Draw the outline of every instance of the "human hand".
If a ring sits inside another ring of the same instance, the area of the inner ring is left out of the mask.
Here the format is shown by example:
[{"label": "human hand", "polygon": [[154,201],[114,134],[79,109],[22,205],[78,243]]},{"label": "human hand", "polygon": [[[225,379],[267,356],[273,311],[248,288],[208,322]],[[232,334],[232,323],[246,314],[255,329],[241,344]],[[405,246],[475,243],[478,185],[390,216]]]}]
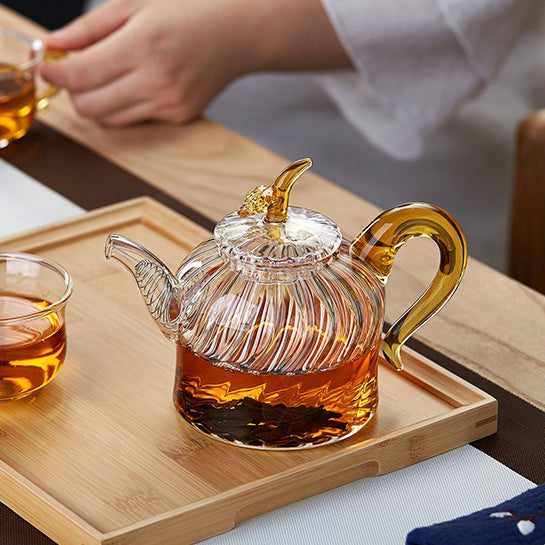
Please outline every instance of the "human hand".
[{"label": "human hand", "polygon": [[181,123],[198,116],[215,96],[236,77],[257,70],[314,69],[347,66],[349,62],[318,0],[111,0],[106,4],[83,16],[48,37],[47,46],[52,49],[74,51],[68,58],[43,65],[41,75],[50,83],[67,89],[78,112],[106,126],[121,126],[152,119]]},{"label": "human hand", "polygon": [[150,119],[155,119],[178,123],[187,121],[200,114],[210,101],[233,79],[246,70],[243,61],[249,57],[245,52],[247,36],[240,27],[242,2],[187,0],[113,0],[49,36],[47,46],[52,49],[75,50],[68,58],[44,65],[42,69],[42,77],[53,84],[67,89],[78,112],[107,126],[120,126]]}]

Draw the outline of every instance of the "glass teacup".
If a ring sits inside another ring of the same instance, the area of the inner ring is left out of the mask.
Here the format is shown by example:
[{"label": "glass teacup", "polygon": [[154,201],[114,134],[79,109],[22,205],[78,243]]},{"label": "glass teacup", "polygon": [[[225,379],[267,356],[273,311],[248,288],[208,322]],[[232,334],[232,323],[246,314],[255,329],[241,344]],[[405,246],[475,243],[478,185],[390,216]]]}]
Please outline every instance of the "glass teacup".
[{"label": "glass teacup", "polygon": [[55,87],[49,87],[41,94],[37,94],[35,82],[35,70],[38,65],[45,60],[50,60],[64,56],[63,52],[46,52],[44,43],[39,39],[5,29],[0,29],[0,148],[4,148],[12,141],[23,137],[28,131],[34,120],[36,113],[46,107],[50,97],[59,90]]},{"label": "glass teacup", "polygon": [[26,396],[47,384],[57,375],[65,359],[66,350],[65,307],[72,293],[72,280],[70,274],[62,267],[47,259],[27,254],[1,253],[0,258],[0,401],[14,400]]}]

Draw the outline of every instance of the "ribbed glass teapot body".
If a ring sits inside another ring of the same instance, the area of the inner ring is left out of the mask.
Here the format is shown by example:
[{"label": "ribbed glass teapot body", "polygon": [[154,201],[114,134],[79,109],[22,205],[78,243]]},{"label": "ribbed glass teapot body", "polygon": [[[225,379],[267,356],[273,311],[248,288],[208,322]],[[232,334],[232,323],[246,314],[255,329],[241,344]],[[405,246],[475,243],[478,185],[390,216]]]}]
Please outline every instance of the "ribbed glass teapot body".
[{"label": "ribbed glass teapot body", "polygon": [[[247,276],[243,270],[234,270],[230,263],[218,254],[216,242],[211,239],[198,245],[180,266],[181,271],[190,263],[201,262],[192,274],[201,278],[199,305],[190,322],[185,324],[184,343],[198,356],[233,369],[261,373],[296,373],[323,370],[354,359],[370,344],[375,344],[383,309],[382,288],[362,264],[349,258],[345,240],[338,255],[327,264],[293,281],[283,282],[263,282]],[[192,281],[186,274],[184,282]]]},{"label": "ribbed glass teapot body", "polygon": [[185,271],[184,282],[196,282],[199,286],[198,304],[185,324],[184,336],[178,340],[178,359],[175,400],[178,410],[199,429],[222,439],[247,446],[274,448],[299,448],[332,442],[358,431],[373,414],[377,404],[376,369],[383,312],[383,293],[381,285],[362,263],[352,260],[348,253],[348,243],[344,239],[337,255],[301,274],[288,274],[289,281],[263,282],[267,275],[257,275],[237,266],[220,254],[216,241],[212,238],[202,243],[187,256],[179,271]]}]

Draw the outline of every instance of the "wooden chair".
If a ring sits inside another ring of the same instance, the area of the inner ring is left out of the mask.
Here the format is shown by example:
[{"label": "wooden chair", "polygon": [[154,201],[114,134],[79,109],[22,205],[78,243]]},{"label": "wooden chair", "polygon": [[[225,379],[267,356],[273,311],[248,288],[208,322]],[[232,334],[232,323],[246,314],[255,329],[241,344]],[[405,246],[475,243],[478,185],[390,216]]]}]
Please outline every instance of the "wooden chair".
[{"label": "wooden chair", "polygon": [[516,279],[545,294],[545,109],[533,113],[522,120],[518,128],[516,150],[516,170],[512,209],[509,260],[509,274]]}]

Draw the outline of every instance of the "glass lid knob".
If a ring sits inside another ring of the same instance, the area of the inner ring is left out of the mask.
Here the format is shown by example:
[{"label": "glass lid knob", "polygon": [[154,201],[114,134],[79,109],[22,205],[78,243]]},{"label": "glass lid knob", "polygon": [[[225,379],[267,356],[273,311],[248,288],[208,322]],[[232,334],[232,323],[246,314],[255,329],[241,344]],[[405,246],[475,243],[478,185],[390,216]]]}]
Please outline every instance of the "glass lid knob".
[{"label": "glass lid knob", "polygon": [[281,172],[273,184],[256,188],[247,195],[240,209],[224,218],[217,224],[214,234],[221,253],[235,269],[271,280],[292,280],[293,275],[308,274],[311,270],[321,266],[331,258],[340,246],[343,237],[338,227],[329,217],[309,209],[289,206],[290,192],[295,182],[312,164],[311,159],[302,159],[291,164]]}]

